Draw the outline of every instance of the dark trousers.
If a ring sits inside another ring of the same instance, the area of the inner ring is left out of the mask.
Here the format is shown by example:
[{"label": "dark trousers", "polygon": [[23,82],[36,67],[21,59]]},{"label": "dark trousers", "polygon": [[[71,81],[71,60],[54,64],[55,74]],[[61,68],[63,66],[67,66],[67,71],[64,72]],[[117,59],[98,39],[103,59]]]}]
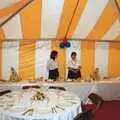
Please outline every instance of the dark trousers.
[{"label": "dark trousers", "polygon": [[52,79],[56,80],[59,76],[59,74],[58,69],[53,69],[55,70],[49,70],[49,79]]},{"label": "dark trousers", "polygon": [[68,78],[71,79],[76,79],[81,78],[81,71],[79,70],[76,72],[75,72],[72,70],[68,70]]}]

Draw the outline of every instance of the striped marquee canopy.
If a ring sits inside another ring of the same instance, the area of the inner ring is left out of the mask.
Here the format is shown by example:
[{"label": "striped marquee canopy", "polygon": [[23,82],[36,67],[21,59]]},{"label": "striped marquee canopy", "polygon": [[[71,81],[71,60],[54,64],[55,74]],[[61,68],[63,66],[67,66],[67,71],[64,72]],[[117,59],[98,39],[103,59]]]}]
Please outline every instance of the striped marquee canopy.
[{"label": "striped marquee canopy", "polygon": [[[117,13],[116,6],[110,2],[114,0],[0,0],[0,24],[1,24],[12,15],[26,4],[31,1],[33,1],[31,3],[22,10],[15,16],[0,28],[0,32],[4,32],[6,39],[41,39],[54,38],[61,39],[65,37],[75,39],[97,40],[120,40],[120,24],[119,17],[120,17]],[[120,7],[120,0],[116,0],[117,2],[118,7]]]},{"label": "striped marquee canopy", "polygon": [[[49,57],[50,51],[54,49],[58,51],[59,53],[58,59],[60,75],[61,79],[64,79],[66,75],[66,65],[72,51],[76,51],[78,56],[79,61],[82,67],[82,75],[86,77],[97,67],[99,67],[101,71],[109,76],[120,76],[120,59],[120,15],[119,17],[120,0],[0,0],[0,62],[0,78],[9,79],[10,73],[10,67],[13,66],[23,79],[30,79],[38,78],[41,76],[46,76],[46,64]],[[60,41],[57,39],[63,39],[65,38],[72,39],[71,42],[71,47],[67,49],[60,49],[59,46]],[[11,42],[2,42],[10,39]],[[74,39],[79,39],[75,42]],[[35,43],[30,41],[35,40]],[[49,41],[43,42],[48,39]],[[25,43],[29,41],[31,43]],[[94,42],[88,42],[90,41],[96,41]],[[101,40],[103,42],[97,42]],[[18,12],[15,16],[13,15]],[[112,42],[107,42],[111,40]],[[114,43],[113,41],[118,41]],[[20,9],[24,7],[24,9]],[[86,42],[82,42],[86,40]]]}]

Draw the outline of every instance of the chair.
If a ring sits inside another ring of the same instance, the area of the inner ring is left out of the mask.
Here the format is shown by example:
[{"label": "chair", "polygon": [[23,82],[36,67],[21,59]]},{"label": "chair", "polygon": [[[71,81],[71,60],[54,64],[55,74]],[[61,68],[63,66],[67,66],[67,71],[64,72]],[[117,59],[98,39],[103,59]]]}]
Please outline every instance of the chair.
[{"label": "chair", "polygon": [[93,120],[92,116],[92,112],[91,111],[88,111],[80,113],[73,119],[76,120]]},{"label": "chair", "polygon": [[93,120],[94,118],[94,114],[95,116],[96,111],[98,111],[98,110],[104,102],[104,101],[101,96],[100,96],[95,93],[91,93],[88,97],[92,102],[94,104],[89,105],[91,104],[83,104],[83,102],[81,102],[81,105],[82,113],[80,113],[73,119],[76,120]]},{"label": "chair", "polygon": [[[93,105],[95,105],[97,106],[93,109],[92,110],[93,115],[101,106],[104,102],[103,98],[97,94],[95,93],[91,93],[88,97],[91,101]],[[87,106],[87,105],[86,104],[86,106]]]},{"label": "chair", "polygon": [[[94,104],[85,104],[85,109],[90,110],[92,110],[92,113],[94,120],[118,120],[120,117],[120,113],[119,115],[120,109],[120,101],[104,101],[102,98],[102,97],[95,93],[91,93],[88,97],[92,102]],[[79,120],[81,120],[80,118]]]},{"label": "chair", "polygon": [[82,112],[75,116],[74,120],[93,120],[92,110],[91,112],[91,110],[87,110],[84,105],[82,101],[81,103],[81,108]]},{"label": "chair", "polygon": [[54,89],[66,91],[67,90],[63,87],[59,86],[49,86],[49,89]]},{"label": "chair", "polygon": [[98,105],[98,104],[102,105],[104,101],[102,97],[95,93],[91,93],[88,97],[92,102],[94,104]]},{"label": "chair", "polygon": [[31,86],[27,85],[29,86],[23,86],[22,89],[26,89],[35,88],[37,89],[38,88],[39,90],[40,86],[36,85],[29,85]]},{"label": "chair", "polygon": [[4,95],[11,92],[11,90],[3,90],[5,91],[0,91],[0,96]]}]

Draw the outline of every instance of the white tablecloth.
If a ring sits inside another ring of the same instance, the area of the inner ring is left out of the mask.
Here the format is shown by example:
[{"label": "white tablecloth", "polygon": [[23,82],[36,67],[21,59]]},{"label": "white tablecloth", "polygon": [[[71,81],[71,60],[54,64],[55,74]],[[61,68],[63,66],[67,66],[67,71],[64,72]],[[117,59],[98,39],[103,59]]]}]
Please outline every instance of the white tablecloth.
[{"label": "white tablecloth", "polygon": [[82,101],[86,100],[88,95],[92,92],[98,93],[98,94],[102,96],[104,100],[120,100],[120,80],[113,80],[115,79],[111,80],[102,81],[94,82],[61,82],[49,83],[45,82],[29,83],[28,81],[17,83],[9,83],[1,84],[0,87],[0,91],[3,90],[8,89],[15,90],[19,90],[23,87],[22,86],[31,84],[32,85],[38,85],[42,86],[41,85],[45,87],[54,86],[62,86],[66,88],[67,90],[72,92],[76,94],[77,94],[77,95]]},{"label": "white tablecloth", "polygon": [[[66,91],[47,90],[47,91],[39,89],[30,89],[26,90],[14,91],[11,93],[9,93],[0,97],[0,120],[73,120],[73,119],[77,114],[81,112],[80,101],[80,99],[74,94],[70,92]],[[45,94],[46,98],[44,101],[39,101],[31,100],[31,99],[36,92],[37,92],[39,91]],[[32,115],[23,115],[23,113],[27,110],[32,108],[34,111]],[[57,112],[53,112],[51,108],[55,108]],[[60,107],[55,107],[58,106]],[[12,107],[11,105],[12,103]],[[64,111],[63,109],[64,107]]]}]

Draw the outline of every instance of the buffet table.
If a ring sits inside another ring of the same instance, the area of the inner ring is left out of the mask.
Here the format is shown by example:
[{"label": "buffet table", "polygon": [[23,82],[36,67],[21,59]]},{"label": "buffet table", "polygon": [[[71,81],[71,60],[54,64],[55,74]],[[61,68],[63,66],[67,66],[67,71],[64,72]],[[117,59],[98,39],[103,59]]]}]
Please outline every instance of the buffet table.
[{"label": "buffet table", "polygon": [[43,88],[31,88],[29,89],[23,89],[15,91],[13,91],[4,95],[0,96],[0,120],[73,120],[73,119],[77,114],[81,112],[80,101],[80,100],[74,93],[67,91],[56,90]]}]

